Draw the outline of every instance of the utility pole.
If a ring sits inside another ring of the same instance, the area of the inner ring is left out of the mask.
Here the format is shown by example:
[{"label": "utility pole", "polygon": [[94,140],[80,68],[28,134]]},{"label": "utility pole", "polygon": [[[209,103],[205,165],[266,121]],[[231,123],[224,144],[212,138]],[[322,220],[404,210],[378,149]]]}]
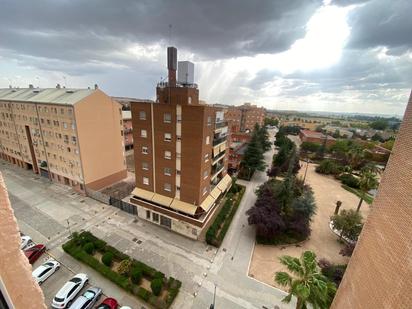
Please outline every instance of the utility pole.
[{"label": "utility pole", "polygon": [[71,233],[69,220],[67,219],[66,219],[69,232],[69,233],[70,239],[72,234],[73,233]]}]

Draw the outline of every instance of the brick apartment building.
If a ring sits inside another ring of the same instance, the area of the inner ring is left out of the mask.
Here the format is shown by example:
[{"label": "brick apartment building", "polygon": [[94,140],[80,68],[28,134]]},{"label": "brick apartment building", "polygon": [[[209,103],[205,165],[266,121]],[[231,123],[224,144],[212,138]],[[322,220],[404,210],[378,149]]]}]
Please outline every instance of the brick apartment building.
[{"label": "brick apartment building", "polygon": [[247,130],[252,131],[257,122],[260,126],[264,126],[265,113],[265,109],[249,103],[246,103],[240,106],[229,106],[225,112],[225,119],[228,123],[229,128],[231,132],[244,132]]},{"label": "brick apartment building", "polygon": [[251,138],[251,133],[247,132],[234,132],[230,134],[229,151],[228,169],[230,173],[234,173],[239,170],[240,164],[242,160],[244,153]]},{"label": "brick apartment building", "polygon": [[351,258],[342,281],[336,295],[331,308],[336,309],[350,308],[354,309],[375,308],[411,308],[412,304],[412,208],[412,108],[412,92],[409,101],[402,124],[378,190],[377,196],[374,201],[370,213],[364,226],[353,254]]},{"label": "brick apartment building", "polygon": [[197,85],[193,83],[193,70],[190,63],[179,64],[179,79],[176,83],[176,73],[177,51],[174,47],[168,47],[168,82],[159,83],[156,88],[157,98],[155,103],[143,102],[131,102],[136,180],[136,187],[129,202],[137,206],[138,216],[142,218],[194,239],[198,239],[205,227],[212,214],[219,205],[219,200],[231,185],[231,179],[227,172],[227,139],[228,129],[222,110],[208,105],[199,103],[199,92]]},{"label": "brick apartment building", "polygon": [[79,192],[85,192],[85,187],[95,190],[100,189],[124,178],[127,174],[124,156],[123,131],[120,105],[96,87],[96,89],[68,89],[57,86],[56,88],[40,89],[31,87],[22,89],[9,88],[0,90],[0,157],[23,168],[33,170],[33,172],[56,182],[71,186]]},{"label": "brick apartment building", "polygon": [[322,134],[324,133],[314,131],[306,130],[301,130],[299,134],[300,139],[302,142],[309,142],[319,144],[324,144],[326,139],[326,146],[330,146],[336,143],[336,139],[328,135]]},{"label": "brick apartment building", "polygon": [[0,233],[0,308],[31,308],[46,309],[43,293],[39,286],[32,277],[32,268],[23,252],[20,248],[21,242],[19,228],[10,203],[5,183],[0,172],[0,214],[1,218]]},{"label": "brick apartment building", "polygon": [[132,120],[131,111],[125,110],[123,110],[122,113],[123,125],[124,139],[124,143],[125,149],[126,151],[132,149],[133,149],[133,136],[132,131],[133,129],[132,124]]}]

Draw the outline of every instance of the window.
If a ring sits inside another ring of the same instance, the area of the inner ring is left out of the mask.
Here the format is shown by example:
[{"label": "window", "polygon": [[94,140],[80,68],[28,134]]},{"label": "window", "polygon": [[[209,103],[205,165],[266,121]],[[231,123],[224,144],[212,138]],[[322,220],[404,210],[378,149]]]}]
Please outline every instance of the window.
[{"label": "window", "polygon": [[146,138],[147,136],[147,131],[142,129],[141,132],[141,137]]},{"label": "window", "polygon": [[170,161],[171,157],[171,151],[165,151],[164,154],[165,159],[169,159]]},{"label": "window", "polygon": [[202,195],[205,195],[207,192],[207,187],[205,187],[204,186]]},{"label": "window", "polygon": [[152,213],[148,210],[146,210],[146,219],[150,219],[150,215]]},{"label": "window", "polygon": [[211,126],[212,122],[212,120],[211,116],[208,116],[207,119],[207,125],[210,126]]},{"label": "window", "polygon": [[206,156],[204,156],[205,162],[207,162],[209,158],[209,154],[208,153],[204,155]]},{"label": "window", "polygon": [[63,126],[66,130],[68,127],[66,122],[63,122]]},{"label": "window", "polygon": [[142,169],[144,170],[148,170],[149,169],[148,164],[147,162],[142,162]]},{"label": "window", "polygon": [[171,176],[172,172],[172,169],[170,168],[164,168],[164,175]]},{"label": "window", "polygon": [[152,220],[155,222],[159,222],[159,214],[155,213],[152,213]]},{"label": "window", "polygon": [[149,185],[149,178],[147,177],[143,177],[143,184],[145,185]]},{"label": "window", "polygon": [[164,190],[170,192],[171,192],[171,184],[167,183],[165,183],[164,186]]},{"label": "window", "polygon": [[166,227],[171,228],[171,219],[167,217],[161,216],[160,217],[160,224]]},{"label": "window", "polygon": [[191,104],[192,103],[192,99],[189,95],[188,100],[188,104]]},{"label": "window", "polygon": [[164,113],[164,123],[171,123],[171,119],[172,117],[170,113]]},{"label": "window", "polygon": [[210,136],[207,136],[206,139],[206,145],[209,145],[210,143]]},{"label": "window", "polygon": [[148,154],[148,147],[143,146],[142,149],[142,153],[144,154]]},{"label": "window", "polygon": [[140,111],[139,114],[139,119],[142,120],[146,120],[146,112],[144,111]]},{"label": "window", "polygon": [[170,142],[172,138],[171,135],[171,133],[165,133],[164,136],[164,141],[166,141]]},{"label": "window", "polygon": [[206,169],[203,174],[205,180],[208,176],[208,172]]}]

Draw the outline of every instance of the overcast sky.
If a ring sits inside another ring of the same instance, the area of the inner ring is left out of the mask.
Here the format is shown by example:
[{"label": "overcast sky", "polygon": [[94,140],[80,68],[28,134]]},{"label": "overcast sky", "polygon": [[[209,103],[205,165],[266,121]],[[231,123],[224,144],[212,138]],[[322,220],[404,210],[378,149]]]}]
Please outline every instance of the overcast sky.
[{"label": "overcast sky", "polygon": [[[195,80],[199,85],[201,99],[211,103],[234,104],[253,102],[271,109],[353,112],[403,115],[412,84],[412,0],[255,0],[200,0],[196,1],[176,0],[119,1],[103,0],[30,0],[26,1],[2,0],[0,8],[0,87],[16,86],[25,87],[30,83],[42,87],[53,87],[58,83],[72,87],[84,88],[96,84],[109,95],[154,99],[156,82],[166,75],[166,48],[170,43],[178,48],[178,60],[189,60],[195,62]],[[169,37],[169,24],[173,25]]]}]

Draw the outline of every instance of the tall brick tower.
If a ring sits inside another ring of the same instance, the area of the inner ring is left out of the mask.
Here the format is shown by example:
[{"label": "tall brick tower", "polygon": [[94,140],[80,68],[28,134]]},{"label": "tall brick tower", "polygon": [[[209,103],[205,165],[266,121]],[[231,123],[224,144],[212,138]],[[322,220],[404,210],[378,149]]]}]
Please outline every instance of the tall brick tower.
[{"label": "tall brick tower", "polygon": [[371,212],[364,226],[357,245],[332,305],[332,309],[343,309],[349,308],[354,309],[385,308],[389,309],[402,308],[412,308],[412,92],[403,121],[380,185],[377,196],[372,206]]},{"label": "tall brick tower", "polygon": [[156,102],[131,102],[136,178],[136,187],[129,201],[138,207],[138,216],[189,237],[197,239],[201,233],[221,198],[230,186],[231,179],[227,173],[227,125],[224,120],[223,111],[218,108],[200,103],[198,86],[193,83],[193,64],[187,61],[179,62],[179,79],[176,80],[177,51],[175,47],[168,47],[168,82],[160,82],[156,89]]}]

